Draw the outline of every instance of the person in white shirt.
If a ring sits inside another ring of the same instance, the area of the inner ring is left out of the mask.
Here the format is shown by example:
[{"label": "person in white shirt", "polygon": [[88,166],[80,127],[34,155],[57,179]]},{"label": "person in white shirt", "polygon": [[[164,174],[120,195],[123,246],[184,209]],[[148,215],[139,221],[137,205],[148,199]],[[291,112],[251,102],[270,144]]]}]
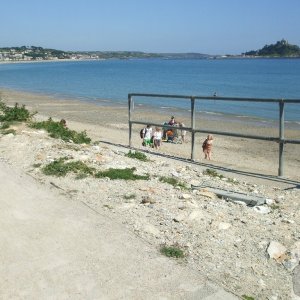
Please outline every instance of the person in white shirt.
[{"label": "person in white shirt", "polygon": [[151,144],[152,130],[151,125],[146,125],[148,126],[143,129],[143,145],[146,146],[148,145],[151,146]]},{"label": "person in white shirt", "polygon": [[160,128],[159,127],[155,127],[155,130],[153,134],[153,139],[154,147],[159,150],[161,145],[162,136],[162,132]]}]

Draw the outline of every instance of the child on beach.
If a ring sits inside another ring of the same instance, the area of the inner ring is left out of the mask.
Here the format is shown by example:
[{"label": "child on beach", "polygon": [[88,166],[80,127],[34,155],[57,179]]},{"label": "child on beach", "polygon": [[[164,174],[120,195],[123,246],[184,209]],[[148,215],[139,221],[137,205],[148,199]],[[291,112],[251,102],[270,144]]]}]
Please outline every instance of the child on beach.
[{"label": "child on beach", "polygon": [[161,144],[162,136],[162,132],[160,128],[159,127],[155,127],[155,130],[153,134],[153,141],[155,149],[158,149],[159,151]]},{"label": "child on beach", "polygon": [[[185,136],[186,138],[186,130],[182,130],[181,128],[181,137],[182,143],[185,143],[186,139]],[[184,124],[180,122],[179,125],[179,127],[185,127],[185,125]]]},{"label": "child on beach", "polygon": [[143,129],[143,146],[147,146],[147,145],[151,146],[152,130],[151,125],[146,125],[148,126]]},{"label": "child on beach", "polygon": [[205,159],[211,160],[212,147],[213,141],[213,136],[209,134],[203,143],[202,146],[203,151],[205,155]]}]

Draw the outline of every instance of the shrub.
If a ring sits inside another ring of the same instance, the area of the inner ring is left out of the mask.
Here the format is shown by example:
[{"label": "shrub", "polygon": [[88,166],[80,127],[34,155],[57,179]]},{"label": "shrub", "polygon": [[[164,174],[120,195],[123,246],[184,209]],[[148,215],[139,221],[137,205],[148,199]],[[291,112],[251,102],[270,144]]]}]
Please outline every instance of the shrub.
[{"label": "shrub", "polygon": [[125,155],[125,156],[130,158],[137,159],[143,161],[149,161],[149,160],[145,154],[141,152],[137,151],[133,152],[131,150],[126,154]]},{"label": "shrub", "polygon": [[221,179],[225,177],[224,176],[220,174],[219,174],[214,170],[210,169],[206,169],[203,173],[205,175],[207,175],[211,177],[216,177]]},{"label": "shrub", "polygon": [[136,194],[132,193],[133,194],[127,194],[122,197],[126,200],[135,199],[136,198]]},{"label": "shrub", "polygon": [[64,176],[68,173],[70,172],[77,173],[77,178],[82,178],[86,176],[84,175],[91,175],[94,173],[95,169],[87,166],[86,164],[81,161],[64,162],[68,159],[64,158],[59,158],[61,159],[56,160],[45,166],[42,170],[45,175],[50,175],[59,177]]},{"label": "shrub", "polygon": [[96,179],[97,178],[100,178],[107,177],[113,180],[119,179],[128,180],[147,180],[149,179],[149,175],[137,175],[133,173],[136,169],[136,168],[115,169],[112,168],[109,169],[104,171],[100,171],[95,174]]},{"label": "shrub", "polygon": [[77,144],[81,144],[84,143],[89,144],[92,140],[87,136],[86,131],[84,131],[79,133],[73,130],[71,130],[63,126],[60,122],[56,122],[51,119],[53,118],[49,118],[47,121],[37,122],[32,123],[30,126],[33,128],[40,129],[44,129],[48,132],[51,137],[55,138],[59,138],[65,141],[71,141]]},{"label": "shrub", "polygon": [[183,189],[187,189],[187,186],[183,183],[179,181],[176,178],[172,177],[168,177],[162,176],[158,179],[162,182],[167,183],[174,186],[175,187],[177,186]]},{"label": "shrub", "polygon": [[160,252],[164,255],[168,257],[183,258],[185,256],[183,250],[182,250],[176,246],[172,246],[168,247],[166,246],[162,246],[160,250]]},{"label": "shrub", "polygon": [[0,100],[0,110],[2,113],[0,116],[0,121],[2,122],[7,121],[5,122],[18,121],[27,121],[31,119],[31,117],[36,113],[31,114],[25,107],[25,105],[19,106],[19,104],[17,103],[15,103],[14,107],[10,107],[6,105],[3,101]]}]

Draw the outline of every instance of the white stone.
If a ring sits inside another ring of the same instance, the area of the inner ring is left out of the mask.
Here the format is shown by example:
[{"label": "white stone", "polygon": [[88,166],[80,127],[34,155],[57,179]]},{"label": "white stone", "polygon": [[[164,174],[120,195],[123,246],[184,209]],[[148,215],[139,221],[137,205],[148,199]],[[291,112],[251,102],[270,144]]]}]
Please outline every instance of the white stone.
[{"label": "white stone", "polygon": [[253,210],[262,214],[267,214],[271,212],[271,209],[269,207],[261,206],[256,206],[252,208],[254,209]]},{"label": "white stone", "polygon": [[274,259],[277,260],[283,255],[285,254],[286,250],[287,250],[285,246],[276,241],[271,241],[268,247],[267,251],[269,255],[269,257]]},{"label": "white stone", "polygon": [[195,210],[193,211],[189,214],[188,219],[190,221],[200,221],[203,217],[204,216],[202,211],[200,210]]},{"label": "white stone", "polygon": [[266,198],[266,204],[270,206],[271,205],[273,205],[275,201],[272,199]]},{"label": "white stone", "polygon": [[219,230],[225,230],[229,229],[232,225],[230,223],[220,222],[218,226]]},{"label": "white stone", "polygon": [[181,199],[191,199],[192,198],[190,194],[183,194],[178,197]]}]

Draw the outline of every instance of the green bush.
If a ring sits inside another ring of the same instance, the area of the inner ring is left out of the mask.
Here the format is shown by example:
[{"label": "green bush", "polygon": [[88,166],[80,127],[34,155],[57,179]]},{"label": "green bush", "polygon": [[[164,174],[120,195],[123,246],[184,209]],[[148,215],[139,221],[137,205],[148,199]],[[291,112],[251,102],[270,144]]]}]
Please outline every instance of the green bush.
[{"label": "green bush", "polygon": [[49,118],[47,121],[37,122],[35,122],[30,125],[32,128],[39,129],[44,129],[48,132],[51,137],[64,140],[65,141],[71,141],[77,144],[81,144],[84,143],[89,144],[92,140],[87,136],[86,131],[84,131],[79,133],[73,130],[71,130],[63,126],[60,122],[56,122],[51,119],[53,118]]},{"label": "green bush", "polygon": [[77,177],[80,178],[84,178],[86,174],[87,175],[92,175],[96,169],[88,167],[86,164],[81,161],[64,162],[68,159],[64,158],[59,158],[61,159],[56,160],[45,166],[42,170],[45,175],[50,175],[59,177],[64,176],[68,173],[70,172],[77,173]]},{"label": "green bush", "polygon": [[107,177],[113,180],[119,179],[128,180],[147,180],[149,179],[149,175],[137,175],[133,173],[136,169],[136,168],[115,169],[112,168],[109,169],[104,171],[100,171],[95,174],[96,179],[97,178],[100,178]]},{"label": "green bush", "polygon": [[137,151],[134,152],[130,150],[126,155],[125,153],[125,156],[130,158],[137,159],[143,161],[149,161],[149,160],[145,154],[141,152]]},{"label": "green bush", "polygon": [[221,179],[225,177],[224,176],[220,174],[219,174],[214,170],[210,169],[206,169],[203,173],[205,175],[207,175],[211,177],[216,177]]},{"label": "green bush", "polygon": [[0,101],[0,113],[1,111],[0,117],[0,121],[3,122],[19,121],[21,122],[30,120],[34,114],[35,113],[31,114],[25,107],[25,105],[19,106],[19,104],[17,103],[15,103],[14,107],[10,107],[5,104],[1,99]]},{"label": "green bush", "polygon": [[172,177],[168,177],[162,176],[158,179],[162,182],[165,183],[167,183],[174,186],[175,187],[177,186],[183,189],[187,189],[187,186],[183,183],[179,181],[176,178]]},{"label": "green bush", "polygon": [[185,256],[183,251],[179,248],[176,246],[172,246],[168,247],[166,246],[162,246],[160,250],[160,252],[164,255],[168,257],[183,258]]}]

